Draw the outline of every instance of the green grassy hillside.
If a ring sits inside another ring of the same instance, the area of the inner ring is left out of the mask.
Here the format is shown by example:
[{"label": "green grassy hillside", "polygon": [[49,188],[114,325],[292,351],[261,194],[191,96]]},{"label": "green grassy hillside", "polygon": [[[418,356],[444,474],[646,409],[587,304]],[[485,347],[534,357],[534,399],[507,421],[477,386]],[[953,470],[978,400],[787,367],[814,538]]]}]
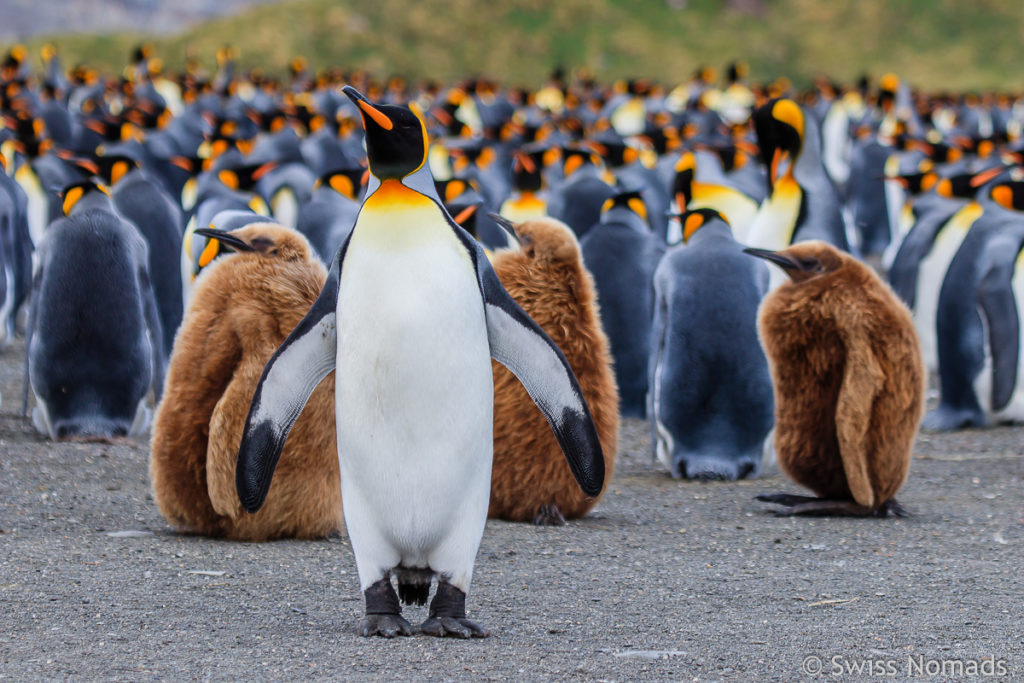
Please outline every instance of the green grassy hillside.
[{"label": "green grassy hillside", "polygon": [[[982,0],[973,4],[956,0],[765,0],[762,16],[725,9],[725,0],[425,0],[301,0],[256,8],[238,16],[212,21],[181,35],[153,39],[157,52],[172,69],[181,66],[188,45],[212,68],[217,47],[228,42],[240,48],[242,65],[282,71],[292,55],[304,54],[316,68],[331,64],[366,67],[381,75],[396,72],[414,77],[427,76],[445,80],[482,72],[509,82],[537,85],[555,64],[590,67],[601,79],[642,74],[673,84],[687,77],[699,63],[720,66],[737,57],[749,62],[753,79],[768,79],[783,75],[803,84],[820,71],[849,82],[865,71],[875,75],[894,70],[917,85],[931,89],[1016,89],[1024,87],[1024,70],[1019,69],[1021,37],[1024,33],[1024,4],[1017,0]],[[109,70],[123,65],[130,48],[141,39],[138,35],[74,36],[49,37],[59,44],[66,66],[82,60]],[[31,41],[34,54],[45,39]]]}]

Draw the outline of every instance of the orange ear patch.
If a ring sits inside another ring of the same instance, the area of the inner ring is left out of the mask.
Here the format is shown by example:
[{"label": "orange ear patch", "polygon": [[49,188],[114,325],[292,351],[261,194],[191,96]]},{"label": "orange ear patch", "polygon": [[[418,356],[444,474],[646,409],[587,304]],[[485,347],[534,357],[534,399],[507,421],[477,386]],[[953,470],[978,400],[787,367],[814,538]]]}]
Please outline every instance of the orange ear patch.
[{"label": "orange ear patch", "polygon": [[445,201],[449,202],[461,195],[466,189],[466,182],[459,180],[452,180],[445,186]]},{"label": "orange ear patch", "polygon": [[633,198],[628,199],[627,204],[629,208],[645,220],[647,219],[647,211],[646,206],[640,198],[633,197]]},{"label": "orange ear patch", "polygon": [[237,175],[234,171],[227,169],[223,169],[218,174],[218,178],[224,185],[233,190],[237,190],[239,187],[239,180]]},{"label": "orange ear patch", "polygon": [[123,176],[127,174],[130,169],[130,167],[128,163],[124,161],[117,161],[113,166],[111,170],[111,184],[116,184]]},{"label": "orange ear patch", "polygon": [[63,214],[68,215],[75,205],[81,199],[84,194],[84,191],[82,187],[73,187],[65,194],[62,206]]},{"label": "orange ear patch", "polygon": [[219,240],[211,238],[209,239],[200,256],[198,262],[198,266],[200,269],[206,267],[218,255],[220,248]]},{"label": "orange ear patch", "polygon": [[991,190],[991,196],[994,201],[1005,208],[1009,209],[1013,209],[1013,193],[1010,187],[1005,185],[998,185]]},{"label": "orange ear patch", "polygon": [[339,194],[350,198],[354,198],[355,193],[353,184],[350,178],[344,175],[338,174],[330,177],[329,182],[330,187]]},{"label": "orange ear patch", "polygon": [[683,228],[683,241],[687,242],[698,229],[704,225],[705,219],[703,215],[698,213],[691,213],[685,220]]},{"label": "orange ear patch", "polygon": [[584,160],[582,156],[578,155],[573,155],[566,160],[564,166],[564,173],[565,177],[568,177],[577,170],[584,164]]}]

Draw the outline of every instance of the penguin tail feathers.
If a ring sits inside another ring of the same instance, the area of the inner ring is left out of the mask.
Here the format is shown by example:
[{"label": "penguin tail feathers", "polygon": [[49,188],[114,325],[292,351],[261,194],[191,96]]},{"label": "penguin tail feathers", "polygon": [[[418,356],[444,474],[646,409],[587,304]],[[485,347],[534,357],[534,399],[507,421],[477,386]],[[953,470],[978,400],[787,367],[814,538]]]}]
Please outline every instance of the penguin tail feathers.
[{"label": "penguin tail feathers", "polygon": [[406,605],[426,605],[434,572],[429,569],[415,569],[401,568],[396,570],[398,589],[398,595],[401,602]]}]

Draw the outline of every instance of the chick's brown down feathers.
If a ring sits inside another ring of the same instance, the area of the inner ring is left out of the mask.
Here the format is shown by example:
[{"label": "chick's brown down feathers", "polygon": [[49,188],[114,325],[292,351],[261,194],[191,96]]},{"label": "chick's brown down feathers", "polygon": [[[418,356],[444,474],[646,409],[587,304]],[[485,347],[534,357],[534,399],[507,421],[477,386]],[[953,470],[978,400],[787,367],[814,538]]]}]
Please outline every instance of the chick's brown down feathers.
[{"label": "chick's brown down feathers", "polygon": [[[317,387],[291,432],[279,462],[264,506],[255,514],[244,513],[235,490],[235,466],[241,435],[252,397],[267,361],[316,300],[327,276],[324,267],[312,255],[308,244],[300,234],[272,224],[257,224],[232,232],[262,248],[217,259],[197,280],[194,295],[176,339],[170,363],[164,397],[155,415],[149,471],[158,508],[178,530],[212,536],[255,541],[289,537],[317,538],[341,531],[343,522],[335,429],[333,372]],[[272,247],[261,239],[271,238]]]},{"label": "chick's brown down feathers", "polygon": [[[593,417],[604,453],[606,487],[613,474],[619,427],[618,398],[608,341],[602,329],[592,278],[583,266],[579,246],[569,227],[553,219],[537,219],[516,226],[522,242],[521,249],[496,252],[492,265],[506,289],[562,350],[577,377]],[[518,521],[533,521],[542,507],[556,505],[565,519],[583,516],[596,504],[597,498],[587,498],[577,484],[549,426],[520,383],[508,370],[494,362],[494,455],[489,516]]]},{"label": "chick's brown down feathers", "polygon": [[825,274],[798,274],[766,297],[759,313],[759,334],[770,361],[776,400],[776,428],[774,441],[780,467],[793,479],[825,499],[850,500],[874,510],[894,497],[907,476],[915,434],[922,415],[925,378],[917,336],[909,311],[869,267],[821,242],[804,242],[783,251],[797,259],[820,259]]}]

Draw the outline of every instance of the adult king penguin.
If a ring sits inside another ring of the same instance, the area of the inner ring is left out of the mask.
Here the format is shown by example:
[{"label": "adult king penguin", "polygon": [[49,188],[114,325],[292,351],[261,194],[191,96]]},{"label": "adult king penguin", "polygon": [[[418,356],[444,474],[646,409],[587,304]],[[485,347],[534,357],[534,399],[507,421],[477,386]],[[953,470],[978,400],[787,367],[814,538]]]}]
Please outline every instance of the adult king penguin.
[{"label": "adult king penguin", "polygon": [[[516,375],[547,418],[584,493],[593,496],[603,487],[604,463],[596,429],[579,386],[561,351],[504,290],[481,248],[445,211],[426,163],[429,142],[422,117],[405,107],[374,104],[348,85],[343,89],[362,114],[371,177],[355,227],[336,255],[319,299],[266,365],[252,402],[239,451],[236,484],[242,505],[251,512],[261,507],[287,435],[315,386],[336,367],[336,414],[343,508],[365,599],[365,615],[358,629],[363,636],[412,634],[398,602],[425,604],[433,575],[439,579],[422,632],[433,636],[484,637],[489,632],[465,618],[465,600],[488,509],[492,455],[493,384],[490,357],[497,359]],[[389,577],[397,575],[397,595]]]},{"label": "adult king penguin", "polygon": [[[778,250],[800,241],[819,239],[848,252],[849,246],[837,191],[822,162],[820,132],[814,118],[806,115],[803,109],[793,100],[777,98],[755,110],[752,117],[763,162],[768,166],[769,195],[762,204],[746,236],[748,246]],[[772,271],[772,289],[785,279],[777,271]]]}]

